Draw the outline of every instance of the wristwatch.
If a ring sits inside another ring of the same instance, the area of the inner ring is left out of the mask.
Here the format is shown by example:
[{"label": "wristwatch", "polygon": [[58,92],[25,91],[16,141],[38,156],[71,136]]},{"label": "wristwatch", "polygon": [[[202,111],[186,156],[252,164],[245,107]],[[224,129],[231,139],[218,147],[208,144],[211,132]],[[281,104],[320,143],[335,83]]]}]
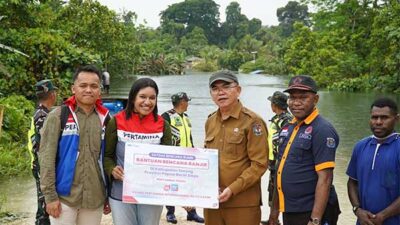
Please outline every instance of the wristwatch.
[{"label": "wristwatch", "polygon": [[355,206],[353,206],[352,209],[354,214],[356,214],[356,213],[359,208],[359,206],[357,205]]},{"label": "wristwatch", "polygon": [[314,225],[320,225],[320,221],[321,222],[319,218],[310,218],[310,222]]}]

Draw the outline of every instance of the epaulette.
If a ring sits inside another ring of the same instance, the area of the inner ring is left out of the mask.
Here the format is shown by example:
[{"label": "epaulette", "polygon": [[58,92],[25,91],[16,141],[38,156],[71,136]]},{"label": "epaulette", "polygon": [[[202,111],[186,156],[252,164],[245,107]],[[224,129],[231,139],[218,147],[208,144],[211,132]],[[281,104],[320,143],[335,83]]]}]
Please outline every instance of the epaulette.
[{"label": "epaulette", "polygon": [[166,113],[169,113],[167,114],[172,115],[176,113],[177,112],[173,109],[168,110]]},{"label": "epaulette", "polygon": [[242,107],[242,112],[252,118],[260,118],[262,117],[258,116],[259,115],[249,109],[245,107]]},{"label": "epaulette", "polygon": [[213,112],[208,115],[208,118],[215,114],[217,111],[215,111]]}]

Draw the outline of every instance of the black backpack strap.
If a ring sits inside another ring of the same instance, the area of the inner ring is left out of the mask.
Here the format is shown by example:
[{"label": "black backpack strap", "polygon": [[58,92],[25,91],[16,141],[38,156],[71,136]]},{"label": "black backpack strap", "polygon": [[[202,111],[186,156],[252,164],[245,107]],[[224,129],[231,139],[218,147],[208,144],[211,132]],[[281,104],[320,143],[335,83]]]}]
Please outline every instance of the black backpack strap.
[{"label": "black backpack strap", "polygon": [[111,118],[110,114],[108,112],[104,120],[104,126],[106,127]]},{"label": "black backpack strap", "polygon": [[66,125],[70,111],[69,113],[69,107],[67,105],[63,104],[64,105],[61,105],[60,123],[60,136],[61,138],[64,129]]}]

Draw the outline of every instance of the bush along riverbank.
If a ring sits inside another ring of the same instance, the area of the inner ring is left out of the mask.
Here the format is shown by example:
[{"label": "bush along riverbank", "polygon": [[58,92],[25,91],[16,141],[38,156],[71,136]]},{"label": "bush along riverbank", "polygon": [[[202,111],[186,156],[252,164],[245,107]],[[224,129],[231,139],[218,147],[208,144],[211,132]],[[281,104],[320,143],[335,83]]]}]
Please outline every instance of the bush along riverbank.
[{"label": "bush along riverbank", "polygon": [[0,107],[3,108],[3,114],[0,138],[0,177],[21,175],[25,175],[29,172],[30,164],[30,157],[27,148],[28,137],[27,133],[30,127],[30,123],[34,110],[34,104],[23,96],[13,95],[4,98],[0,98]]},{"label": "bush along riverbank", "polygon": [[[27,147],[28,136],[27,133],[30,126],[30,122],[34,109],[34,103],[28,100],[23,96],[11,95],[11,96],[0,98],[0,127],[1,125],[0,134],[0,179],[4,180],[10,177],[25,175],[29,174],[30,168],[30,158]],[[5,206],[7,201],[13,200],[7,196],[0,193],[0,224],[8,223],[17,220],[28,217],[28,215],[22,214],[17,214],[9,211]]]}]

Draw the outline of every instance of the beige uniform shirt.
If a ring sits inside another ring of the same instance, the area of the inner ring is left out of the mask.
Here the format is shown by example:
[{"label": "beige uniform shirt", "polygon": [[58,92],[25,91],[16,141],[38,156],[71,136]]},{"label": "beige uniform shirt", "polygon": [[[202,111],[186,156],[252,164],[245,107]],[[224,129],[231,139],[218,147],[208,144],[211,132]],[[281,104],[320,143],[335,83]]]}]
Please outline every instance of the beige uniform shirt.
[{"label": "beige uniform shirt", "polygon": [[100,207],[104,203],[105,197],[105,189],[103,183],[99,166],[97,161],[100,154],[102,128],[100,118],[94,109],[88,116],[83,110],[78,107],[75,112],[76,113],[79,126],[79,139],[80,137],[78,158],[76,164],[74,178],[70,196],[59,196],[56,191],[55,184],[55,166],[60,130],[60,106],[49,114],[42,129],[40,150],[39,157],[40,161],[41,183],[41,188],[44,195],[46,203],[52,202],[58,199],[65,204],[71,207],[94,209]]},{"label": "beige uniform shirt", "polygon": [[211,114],[206,122],[205,129],[206,134],[205,145],[206,148],[213,148],[219,150],[219,185],[222,192],[224,188],[229,187],[234,195],[226,202],[220,205],[221,208],[235,207],[244,207],[259,206],[261,203],[261,178],[267,168],[268,162],[268,152],[267,131],[266,124],[261,117],[243,106],[239,101],[230,112],[230,116],[227,119],[223,120],[219,111]]}]

